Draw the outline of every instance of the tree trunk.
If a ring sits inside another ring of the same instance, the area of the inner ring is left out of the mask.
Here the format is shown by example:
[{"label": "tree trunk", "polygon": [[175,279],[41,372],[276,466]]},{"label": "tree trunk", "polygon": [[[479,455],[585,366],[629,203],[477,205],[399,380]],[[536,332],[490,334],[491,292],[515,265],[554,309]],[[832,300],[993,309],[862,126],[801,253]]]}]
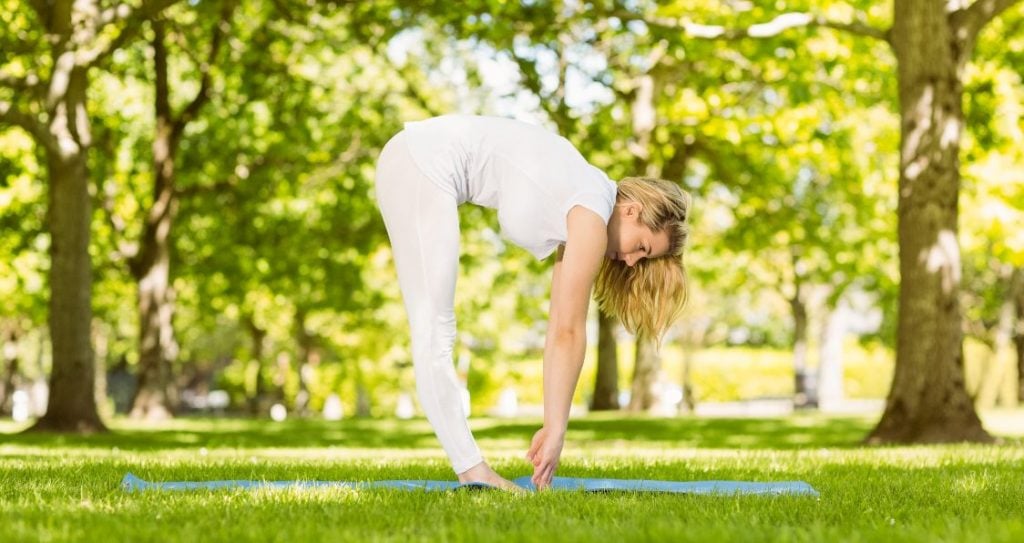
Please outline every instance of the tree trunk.
[{"label": "tree trunk", "polygon": [[173,290],[170,283],[170,249],[171,231],[179,203],[175,188],[176,153],[184,125],[173,117],[169,99],[168,62],[163,21],[152,22],[154,34],[152,42],[154,56],[156,129],[153,143],[154,185],[153,201],[148,211],[138,253],[131,263],[131,272],[137,283],[139,322],[139,383],[131,412],[131,418],[164,419],[172,417],[177,403],[177,395],[173,382],[173,366],[178,350],[173,327]]},{"label": "tree trunk", "polygon": [[594,390],[590,407],[590,411],[613,410],[620,409],[618,398],[618,369],[617,346],[614,334],[615,318],[598,311],[598,340],[597,367]]},{"label": "tree trunk", "polygon": [[984,429],[964,385],[961,316],[958,298],[961,278],[961,265],[958,240],[959,147],[963,123],[961,69],[966,57],[964,40],[955,35],[944,2],[933,0],[896,0],[891,38],[898,64],[901,133],[898,226],[900,269],[901,273],[895,372],[884,415],[866,440],[872,443],[895,442],[926,442],[993,441]]},{"label": "tree trunk", "polygon": [[817,385],[817,392],[819,408],[823,411],[835,410],[844,400],[843,377],[843,346],[846,330],[846,310],[840,301],[835,307],[828,311],[823,320],[819,350],[819,361]]},{"label": "tree trunk", "polygon": [[179,204],[179,198],[175,188],[176,155],[184,130],[209,100],[210,68],[216,61],[219,49],[235,7],[235,1],[224,1],[221,6],[219,21],[213,27],[210,48],[205,65],[200,66],[201,78],[200,87],[191,102],[176,117],[172,111],[168,70],[168,53],[165,46],[166,36],[164,20],[158,18],[152,21],[153,37],[152,44],[154,61],[156,130],[153,146],[154,168],[154,188],[153,201],[147,215],[139,251],[131,263],[131,272],[137,283],[140,326],[139,343],[140,359],[139,386],[131,414],[133,418],[169,418],[177,406],[178,396],[173,377],[173,367],[178,351],[173,329],[174,295],[170,280],[170,254],[171,232]]},{"label": "tree trunk", "polygon": [[[170,234],[178,204],[173,187],[176,142],[173,137],[172,121],[166,108],[157,106],[156,135],[153,143],[155,176],[153,202],[147,217],[138,255],[132,262],[132,273],[137,282],[139,325],[139,382],[131,413],[131,418],[166,419],[172,416],[174,405],[171,378],[171,367],[177,352],[173,329],[173,294],[170,282],[170,259],[169,254]],[[166,56],[160,43],[160,32],[154,41],[155,59],[158,69],[158,97],[167,90],[159,84],[161,72],[166,73]]]},{"label": "tree trunk", "polygon": [[[89,433],[107,430],[98,415],[95,397],[95,369],[90,330],[92,318],[91,297],[92,283],[91,262],[88,250],[90,233],[91,204],[88,192],[88,177],[84,149],[63,157],[49,156],[50,182],[50,230],[51,236],[49,281],[51,289],[48,317],[53,356],[46,413],[32,429]],[[81,100],[80,107],[84,108],[84,92]],[[81,77],[84,86],[84,73]]]},{"label": "tree trunk", "polygon": [[645,411],[651,408],[656,402],[655,389],[660,363],[660,359],[658,355],[655,342],[642,336],[637,336],[636,340],[634,372],[630,402],[628,407],[629,411]]},{"label": "tree trunk", "polygon": [[1015,407],[1018,401],[1017,386],[1010,387],[1008,381],[1014,377],[1015,361],[1011,351],[1013,347],[1017,299],[1024,288],[1024,275],[1019,268],[1011,268],[1004,273],[1002,279],[1005,289],[1005,293],[994,332],[992,351],[984,365],[975,400],[975,404],[978,409],[987,409],[1000,405],[1004,407]]},{"label": "tree trunk", "polygon": [[249,316],[246,321],[250,334],[252,346],[251,358],[249,364],[255,364],[256,368],[255,384],[252,396],[249,399],[249,410],[252,415],[259,415],[265,412],[269,406],[265,405],[266,388],[263,378],[263,360],[267,333],[256,324],[253,316]]},{"label": "tree trunk", "polygon": [[681,387],[682,391],[682,400],[679,405],[678,414],[693,413],[695,410],[696,404],[693,391],[692,374],[693,364],[696,357],[694,352],[697,348],[696,343],[689,346],[683,346],[681,379],[682,383]]},{"label": "tree trunk", "polygon": [[[1016,353],[1018,385],[1018,401],[1024,401],[1024,288],[1020,288],[1015,298],[1016,318],[1016,322],[1014,334],[1014,341],[1016,349]],[[1024,268],[1018,268],[1014,271],[1020,276],[1024,276]]]},{"label": "tree trunk", "polygon": [[16,328],[12,327],[5,335],[2,346],[0,349],[4,363],[2,367],[4,375],[0,383],[0,414],[12,414],[12,403],[13,397],[16,387],[16,378],[19,368],[18,342],[19,336]]},{"label": "tree trunk", "polygon": [[979,384],[975,404],[978,409],[988,409],[993,407],[1000,401],[1005,405],[1011,403],[1005,398],[1000,398],[1005,380],[1009,378],[1012,371],[1011,363],[1010,346],[1012,338],[1014,314],[1014,306],[1013,299],[1008,296],[1000,306],[999,317],[994,329],[993,347],[983,365],[983,371]]},{"label": "tree trunk", "polygon": [[87,162],[87,153],[91,140],[86,96],[88,85],[87,69],[74,64],[74,48],[72,18],[75,6],[62,6],[48,23],[48,31],[69,41],[60,40],[53,48],[53,78],[65,81],[62,94],[53,97],[47,129],[52,141],[46,152],[49,180],[48,224],[50,235],[50,262],[49,277],[50,293],[48,321],[53,353],[47,411],[31,429],[45,431],[102,432],[106,429],[99,416],[95,399],[95,372],[91,338],[92,312],[92,273],[89,249],[92,212]]},{"label": "tree trunk", "polygon": [[695,316],[685,320],[681,325],[680,344],[683,352],[681,374],[683,400],[679,406],[679,414],[693,413],[696,407],[696,401],[692,378],[693,368],[697,352],[704,347],[707,333],[711,325],[711,318],[706,316]]},{"label": "tree trunk", "polygon": [[795,283],[795,291],[789,302],[792,311],[794,328],[793,339],[794,387],[793,405],[798,408],[806,408],[816,405],[816,395],[810,382],[810,373],[808,369],[808,316],[804,290],[799,277]]},{"label": "tree trunk", "polygon": [[175,397],[171,375],[171,366],[177,352],[177,346],[173,334],[172,320],[173,308],[171,288],[169,282],[169,261],[167,243],[165,239],[161,241],[148,240],[143,243],[149,245],[149,249],[157,252],[153,260],[143,265],[137,280],[139,322],[139,354],[138,383],[130,414],[131,418],[155,420],[166,419],[173,417]]},{"label": "tree trunk", "polygon": [[297,415],[304,417],[310,415],[309,406],[310,395],[309,386],[314,376],[314,347],[315,339],[306,326],[306,312],[300,308],[296,313],[295,319],[296,331],[296,340],[298,347],[298,366],[299,388],[297,393],[294,407]]},{"label": "tree trunk", "polygon": [[[365,383],[365,376],[361,361],[355,358],[352,363],[355,370],[355,383],[356,399],[355,416],[359,418],[368,418],[371,414],[371,399],[370,392]],[[468,375],[464,370],[460,375]],[[470,413],[468,405],[465,413]],[[464,358],[460,357],[464,360],[469,360]],[[469,381],[463,381],[464,384]],[[466,370],[469,369],[467,364]]]}]

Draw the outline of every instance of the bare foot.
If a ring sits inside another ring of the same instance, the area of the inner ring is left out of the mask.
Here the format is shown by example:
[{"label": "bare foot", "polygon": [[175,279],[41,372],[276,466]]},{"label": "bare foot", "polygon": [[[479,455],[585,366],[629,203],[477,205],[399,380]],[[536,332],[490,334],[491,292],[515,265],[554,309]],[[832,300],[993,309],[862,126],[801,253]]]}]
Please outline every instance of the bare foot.
[{"label": "bare foot", "polygon": [[491,469],[485,462],[481,462],[463,473],[458,474],[458,479],[460,483],[482,483],[505,490],[520,493],[526,493],[524,489],[502,477]]}]

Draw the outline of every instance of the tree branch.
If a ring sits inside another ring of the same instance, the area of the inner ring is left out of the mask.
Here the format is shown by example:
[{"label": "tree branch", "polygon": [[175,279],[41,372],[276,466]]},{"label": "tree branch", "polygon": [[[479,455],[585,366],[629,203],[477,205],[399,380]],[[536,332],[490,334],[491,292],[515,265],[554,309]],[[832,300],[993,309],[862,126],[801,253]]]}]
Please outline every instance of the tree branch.
[{"label": "tree branch", "polygon": [[177,197],[181,199],[187,199],[199,196],[223,193],[228,193],[234,191],[237,187],[237,182],[221,180],[211,185],[192,185],[188,187],[180,188],[175,187],[174,192]]},{"label": "tree branch", "polygon": [[7,101],[0,101],[0,127],[5,125],[16,126],[21,128],[30,134],[37,143],[51,149],[56,149],[56,142],[47,130],[45,124],[34,116],[24,112],[19,109],[13,104]]},{"label": "tree branch", "polygon": [[526,58],[516,53],[513,47],[509,47],[507,52],[519,68],[523,85],[538,98],[540,106],[551,120],[562,130],[567,129],[564,125],[566,120],[560,114],[561,106],[557,94],[553,97],[550,93],[543,92],[541,77],[535,61]]},{"label": "tree branch", "polygon": [[116,190],[111,182],[104,182],[101,178],[100,182],[103,193],[102,205],[101,206],[105,220],[116,235],[118,240],[114,255],[118,259],[130,262],[138,253],[139,248],[138,243],[125,241],[127,237],[126,232],[127,228],[125,222],[121,217],[117,215],[114,209],[114,203],[116,196]]},{"label": "tree branch", "polygon": [[[855,22],[846,23],[829,20],[822,16],[801,12],[791,12],[778,15],[769,22],[754,24],[744,28],[729,28],[719,25],[707,25],[694,23],[685,18],[655,17],[647,17],[634,13],[620,10],[608,14],[626,21],[639,21],[653,27],[671,30],[682,30],[688,37],[700,39],[721,40],[736,40],[746,38],[763,38],[776,36],[789,29],[801,27],[824,27],[889,42],[889,32],[863,23]],[[997,1],[1017,1],[1015,0],[992,0]]]},{"label": "tree branch", "polygon": [[24,93],[30,93],[34,95],[39,95],[40,91],[43,87],[42,83],[37,74],[31,73],[23,77],[18,77],[7,74],[0,73],[0,88],[7,88],[18,92],[19,94]]},{"label": "tree branch", "polygon": [[415,71],[411,66],[408,62],[403,66],[395,69],[401,77],[405,87],[406,93],[413,102],[431,116],[438,116],[446,113],[432,104],[427,94],[422,91],[413,80],[413,76]]},{"label": "tree branch", "polygon": [[76,64],[83,67],[90,67],[95,65],[136,37],[143,27],[143,23],[157,16],[163,11],[181,0],[145,0],[141,5],[133,9],[120,6],[106,10],[100,16],[100,23],[113,24],[123,22],[121,30],[114,38],[105,43],[98,44],[95,48],[86,51],[76,58]]},{"label": "tree branch", "polygon": [[215,64],[224,39],[230,26],[230,21],[237,4],[236,0],[223,0],[219,19],[214,25],[209,52],[205,61],[200,65],[201,79],[200,88],[193,99],[174,122],[173,131],[173,137],[178,139],[188,123],[192,121],[202,108],[210,99],[211,69]]},{"label": "tree branch", "polygon": [[954,26],[957,38],[966,43],[973,43],[977,35],[985,25],[997,17],[1021,0],[977,0],[966,8],[957,11],[951,14],[951,21]]}]

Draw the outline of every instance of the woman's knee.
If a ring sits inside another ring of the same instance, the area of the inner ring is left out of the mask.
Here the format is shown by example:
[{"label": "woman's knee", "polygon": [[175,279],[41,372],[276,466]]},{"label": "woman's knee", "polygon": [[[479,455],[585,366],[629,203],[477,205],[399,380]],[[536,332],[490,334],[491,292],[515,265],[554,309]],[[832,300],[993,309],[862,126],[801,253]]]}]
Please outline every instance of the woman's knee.
[{"label": "woman's knee", "polygon": [[452,361],[452,354],[457,331],[454,311],[447,311],[435,315],[428,319],[419,319],[420,322],[412,324],[412,329],[414,356],[414,362],[418,364],[423,363],[431,364],[448,362]]}]

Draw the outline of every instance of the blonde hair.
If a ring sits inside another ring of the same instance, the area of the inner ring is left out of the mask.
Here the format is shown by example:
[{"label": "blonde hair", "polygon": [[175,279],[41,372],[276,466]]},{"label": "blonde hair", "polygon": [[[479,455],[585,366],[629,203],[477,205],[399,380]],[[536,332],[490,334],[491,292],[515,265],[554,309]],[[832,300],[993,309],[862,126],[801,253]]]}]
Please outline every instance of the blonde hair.
[{"label": "blonde hair", "polygon": [[639,216],[640,223],[656,233],[666,231],[669,239],[669,251],[661,257],[640,259],[632,268],[621,260],[605,260],[595,282],[594,295],[602,311],[617,317],[630,332],[659,342],[685,305],[687,294],[687,281],[683,255],[689,233],[688,215],[691,203],[691,196],[675,184],[664,180],[645,177],[630,177],[622,179],[618,185],[617,203],[628,202],[640,203],[642,207]]}]

